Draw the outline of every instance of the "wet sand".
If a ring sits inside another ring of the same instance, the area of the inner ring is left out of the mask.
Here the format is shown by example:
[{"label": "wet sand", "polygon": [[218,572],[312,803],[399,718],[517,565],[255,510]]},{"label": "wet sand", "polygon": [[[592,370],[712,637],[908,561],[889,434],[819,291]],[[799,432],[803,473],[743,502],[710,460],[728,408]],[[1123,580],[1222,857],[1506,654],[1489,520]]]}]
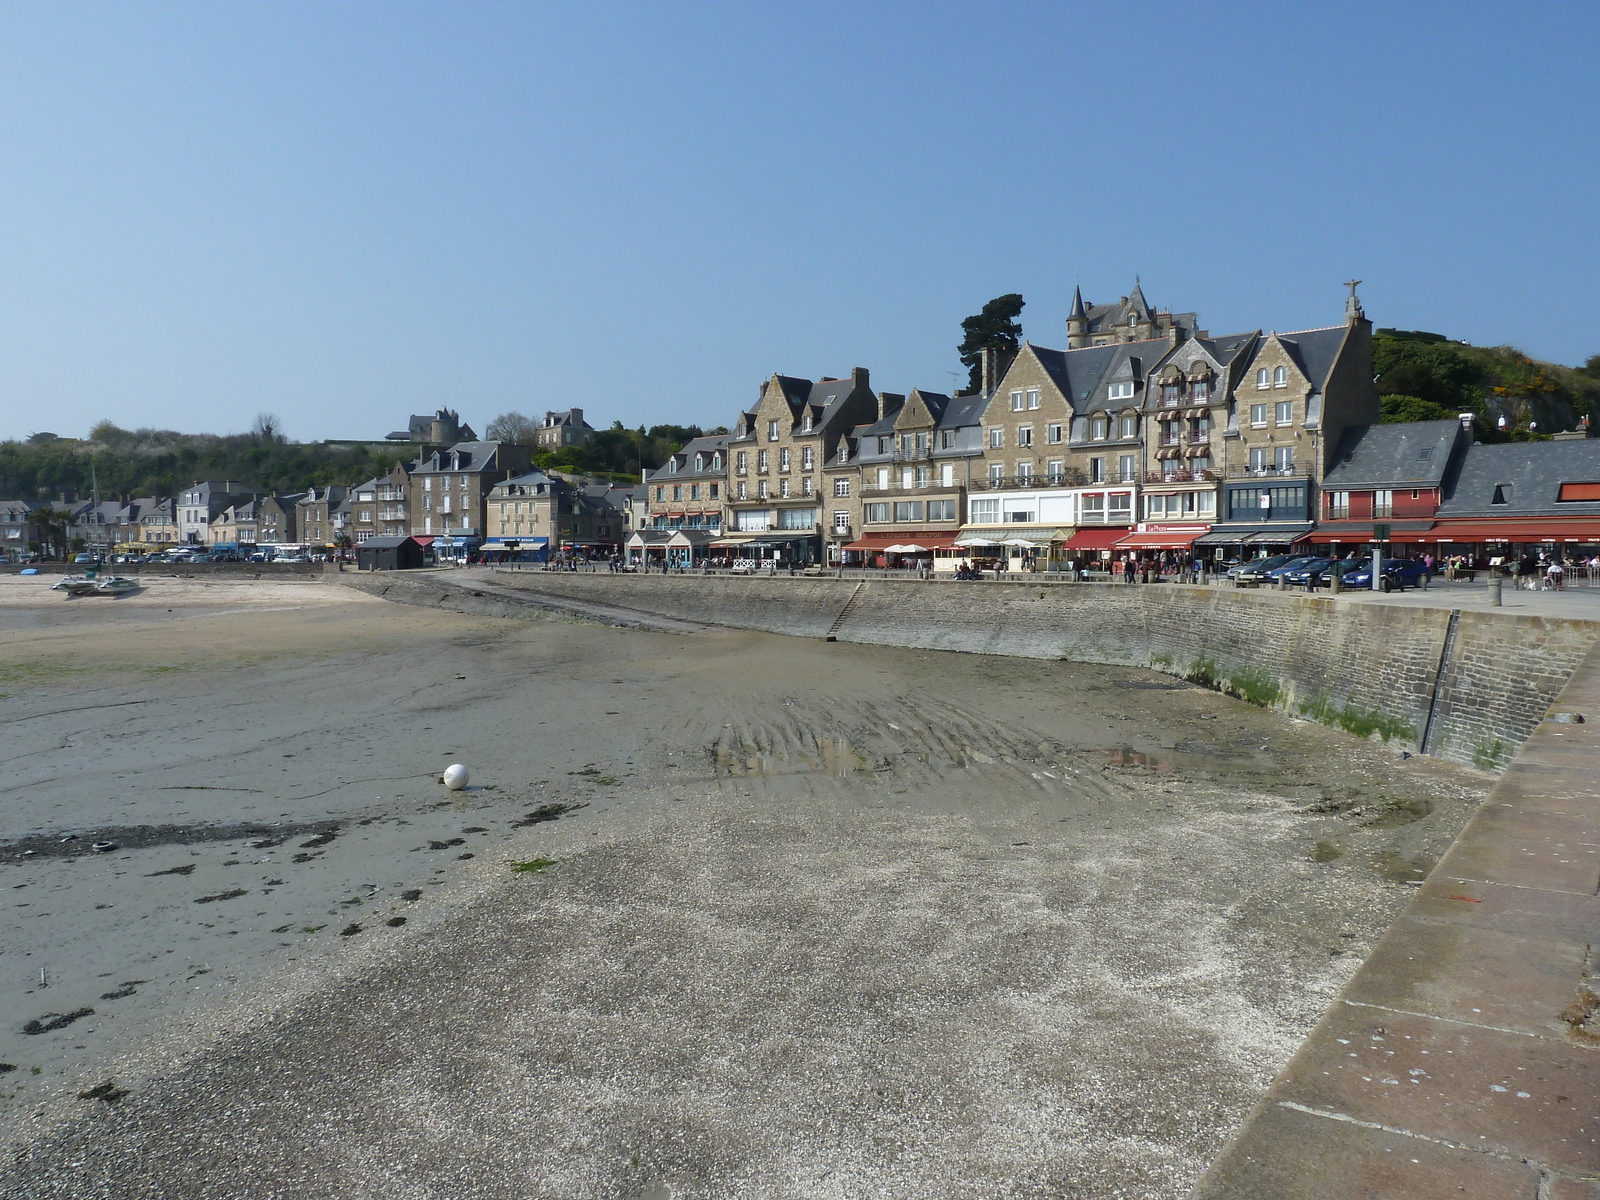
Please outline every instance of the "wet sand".
[{"label": "wet sand", "polygon": [[[500,620],[389,604],[327,583],[149,581],[138,596],[67,601],[17,577],[0,579],[0,891],[9,907],[0,976],[0,1125],[14,1156],[0,1171],[0,1194],[26,1196],[1182,1196],[1483,795],[1486,776],[1396,753],[1139,670],[822,643],[745,632],[653,633],[557,620]],[[472,789],[450,794],[435,779],[452,760],[472,767]]]}]

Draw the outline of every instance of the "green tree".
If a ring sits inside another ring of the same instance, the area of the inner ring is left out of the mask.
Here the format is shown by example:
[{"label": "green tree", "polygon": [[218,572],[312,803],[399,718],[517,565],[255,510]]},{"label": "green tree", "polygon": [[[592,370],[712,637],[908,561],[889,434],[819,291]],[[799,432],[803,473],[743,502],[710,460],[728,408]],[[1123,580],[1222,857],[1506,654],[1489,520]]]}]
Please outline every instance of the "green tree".
[{"label": "green tree", "polygon": [[43,558],[52,559],[61,557],[71,519],[70,510],[47,504],[34,507],[28,515],[28,525],[36,531],[38,544]]},{"label": "green tree", "polygon": [[1577,373],[1600,381],[1600,354],[1590,355],[1583,366],[1576,368]]},{"label": "green tree", "polygon": [[1415,396],[1387,394],[1380,397],[1383,423],[1401,423],[1453,419],[1457,417],[1457,413],[1437,403],[1423,400]]},{"label": "green tree", "polygon": [[958,347],[960,360],[969,370],[969,389],[976,390],[982,386],[982,351],[991,347],[1013,354],[1020,345],[1022,328],[1016,319],[1026,304],[1021,294],[1011,293],[996,298],[985,304],[980,312],[961,321],[964,338]]}]

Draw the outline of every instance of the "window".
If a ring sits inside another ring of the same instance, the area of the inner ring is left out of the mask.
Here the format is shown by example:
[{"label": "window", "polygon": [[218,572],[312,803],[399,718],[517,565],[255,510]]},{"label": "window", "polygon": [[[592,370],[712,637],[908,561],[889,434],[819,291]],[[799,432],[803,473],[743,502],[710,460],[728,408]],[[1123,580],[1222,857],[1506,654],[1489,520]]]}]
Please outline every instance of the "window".
[{"label": "window", "polygon": [[1024,411],[1025,399],[1024,392],[1020,390],[1015,390],[1010,393],[1012,411]]},{"label": "window", "polygon": [[1120,418],[1119,425],[1119,436],[1124,439],[1135,437],[1137,430],[1137,418],[1133,415],[1125,415]]},{"label": "window", "polygon": [[817,508],[792,508],[778,511],[777,527],[781,529],[814,529],[817,523]]},{"label": "window", "polygon": [[1266,470],[1268,460],[1267,456],[1268,450],[1264,447],[1250,448],[1249,455],[1249,468],[1252,473],[1260,473]]},{"label": "window", "polygon": [[914,480],[916,488],[924,488],[928,487],[931,481],[931,469],[926,465],[919,465],[915,470]]},{"label": "window", "polygon": [[672,489],[672,498],[675,502],[682,500],[682,485],[674,485]]},{"label": "window", "polygon": [[1021,448],[1032,447],[1032,436],[1033,430],[1031,426],[1020,426],[1017,431],[1017,445]]},{"label": "window", "polygon": [[1027,408],[1034,411],[1040,407],[1040,391],[1037,389],[1029,389],[1027,392]]},{"label": "window", "polygon": [[1090,458],[1089,469],[1089,482],[1094,483],[1102,483],[1105,479],[1105,459],[1100,457]]},{"label": "window", "polygon": [[1082,518],[1085,522],[1098,521],[1103,522],[1105,514],[1105,494],[1087,494],[1082,497]]},{"label": "window", "polygon": [[779,450],[779,472],[786,472],[790,470],[791,466],[791,450],[786,447]]},{"label": "window", "polygon": [[1214,514],[1216,497],[1214,492],[1203,492],[1197,494],[1197,515],[1209,516]]},{"label": "window", "polygon": [[1349,517],[1349,491],[1334,491],[1327,494],[1327,514],[1329,519],[1343,519]]},{"label": "window", "polygon": [[1259,389],[1267,389],[1270,385],[1270,376],[1267,368],[1260,368],[1256,374],[1256,387]]},{"label": "window", "polygon": [[814,470],[814,448],[810,446],[805,446],[801,452],[801,469],[807,471]]},{"label": "window", "polygon": [[1136,481],[1136,456],[1128,454],[1119,456],[1119,473],[1121,481],[1126,482]]},{"label": "window", "polygon": [[678,470],[678,462],[675,457],[669,460],[668,467],[669,473],[676,473]]},{"label": "window", "polygon": [[1161,398],[1163,405],[1174,406],[1178,404],[1181,393],[1181,385],[1175,381],[1162,384],[1161,391]]},{"label": "window", "polygon": [[748,493],[748,482],[740,480],[737,484],[736,498],[741,501],[749,498]]},{"label": "window", "polygon": [[1277,366],[1273,372],[1273,387],[1282,387],[1286,386],[1287,380],[1286,368],[1282,366]]},{"label": "window", "polygon": [[786,498],[790,496],[790,480],[786,478],[779,479],[779,497]]},{"label": "window", "polygon": [[768,471],[769,459],[769,452],[764,449],[757,452],[757,473],[765,473]]},{"label": "window", "polygon": [[720,451],[713,454],[712,458],[711,467],[712,471],[718,472],[723,469],[722,455]]},{"label": "window", "polygon": [[1250,420],[1252,427],[1263,428],[1267,425],[1267,417],[1268,407],[1264,402],[1250,405]]},{"label": "window", "polygon": [[953,499],[928,501],[927,506],[927,520],[932,521],[952,521],[956,519],[956,503]]},{"label": "window", "polygon": [[989,482],[991,486],[1001,486],[1004,479],[1004,469],[1003,464],[997,463],[990,463],[988,469]]},{"label": "window", "polygon": [[1393,500],[1393,490],[1378,490],[1374,492],[1373,513],[1374,518],[1387,518],[1392,516]]},{"label": "window", "polygon": [[[1491,505],[1508,505],[1511,501],[1513,490],[1513,486],[1507,482],[1495,486],[1491,501]],[[1561,490],[1565,491],[1565,484]]]},{"label": "window", "polygon": [[432,491],[432,477],[424,477],[423,481],[424,491]]},{"label": "window", "polygon": [[908,433],[900,434],[899,440],[900,444],[900,452],[904,455],[909,455],[912,451],[914,440],[912,435]]},{"label": "window", "polygon": [[954,448],[956,441],[956,431],[952,429],[939,430],[939,449],[949,449]]},{"label": "window", "polygon": [[918,501],[902,501],[893,503],[894,518],[895,522],[914,522],[923,520],[923,503]]},{"label": "window", "polygon": [[904,489],[908,490],[913,487],[914,475],[912,468],[908,467],[902,467],[900,473],[899,482],[899,486]]},{"label": "window", "polygon": [[1132,493],[1114,493],[1109,496],[1109,503],[1108,518],[1113,521],[1131,519],[1132,505]]},{"label": "window", "polygon": [[757,486],[757,497],[760,499],[765,499],[769,496],[767,480],[763,479],[758,481]]},{"label": "window", "polygon": [[690,486],[690,500],[699,500],[701,497],[700,485],[696,484]]},{"label": "window", "polygon": [[851,484],[849,479],[843,478],[836,478],[833,483],[833,495],[837,497],[848,497],[851,492]]},{"label": "window", "polygon": [[999,521],[1000,501],[997,497],[986,499],[973,499],[969,504],[969,520],[974,523],[995,522]]},{"label": "window", "polygon": [[742,451],[737,453],[735,470],[737,474],[743,475],[747,473],[748,467],[748,457],[747,452]]},{"label": "window", "polygon": [[889,453],[892,440],[890,436],[880,436],[876,438],[877,453],[881,455]]},{"label": "window", "polygon": [[887,523],[890,519],[891,505],[887,502],[874,502],[863,505],[864,523]]},{"label": "window", "polygon": [[1125,381],[1111,384],[1108,392],[1110,400],[1130,399],[1134,396],[1135,384],[1130,381]]},{"label": "window", "polygon": [[1294,468],[1294,456],[1293,447],[1287,446],[1275,447],[1274,454],[1274,466],[1281,473],[1291,473]]},{"label": "window", "polygon": [[990,448],[1003,448],[1004,444],[1004,430],[1000,428],[991,428],[989,431],[989,443]]},{"label": "window", "polygon": [[709,498],[713,500],[719,499],[719,484],[715,483],[711,483],[709,486]]},{"label": "window", "polygon": [[940,482],[942,486],[949,487],[954,485],[954,465],[950,463],[945,463],[940,465]]},{"label": "window", "polygon": [[850,527],[850,515],[848,511],[842,510],[836,510],[833,514],[833,531],[837,534],[846,534]]},{"label": "window", "polygon": [[876,474],[876,485],[879,490],[887,490],[889,486],[889,473],[888,468],[878,468]]},{"label": "window", "polygon": [[1108,436],[1109,419],[1104,415],[1093,417],[1090,422],[1091,438],[1095,440],[1103,440]]},{"label": "window", "polygon": [[808,433],[812,431],[814,419],[812,413],[807,411],[802,420],[801,432]]},{"label": "window", "polygon": [[929,435],[926,431],[922,431],[915,434],[915,452],[919,455],[923,455],[927,453],[929,449]]},{"label": "window", "polygon": [[[1007,523],[1033,523],[1036,518],[1036,509],[1016,507],[1006,509],[1003,513],[1003,520]],[[1012,500],[1010,504],[1017,505],[1018,501]]]},{"label": "window", "polygon": [[1206,380],[1196,380],[1191,383],[1191,398],[1197,402],[1203,402],[1209,398],[1210,390],[1210,382]]},{"label": "window", "polygon": [[804,476],[801,482],[801,492],[802,496],[812,496],[814,489],[814,484],[813,477],[809,476]]},{"label": "window", "polygon": [[1064,460],[1054,459],[1048,462],[1047,467],[1048,478],[1051,485],[1059,486],[1065,481]]},{"label": "window", "polygon": [[773,442],[779,440],[779,436],[780,424],[778,420],[772,420],[768,422],[767,439]]},{"label": "window", "polygon": [[1051,423],[1047,429],[1047,440],[1049,444],[1059,444],[1063,441],[1064,431],[1064,426],[1060,423]]},{"label": "window", "polygon": [[1019,461],[1016,465],[1016,479],[1019,484],[1026,485],[1031,482],[1033,465],[1030,459],[1023,461]]},{"label": "window", "polygon": [[1286,426],[1292,423],[1292,402],[1280,401],[1275,404],[1275,423],[1279,426]]},{"label": "window", "polygon": [[665,487],[658,485],[655,490],[656,494],[655,498],[657,502],[664,502],[665,498]]}]

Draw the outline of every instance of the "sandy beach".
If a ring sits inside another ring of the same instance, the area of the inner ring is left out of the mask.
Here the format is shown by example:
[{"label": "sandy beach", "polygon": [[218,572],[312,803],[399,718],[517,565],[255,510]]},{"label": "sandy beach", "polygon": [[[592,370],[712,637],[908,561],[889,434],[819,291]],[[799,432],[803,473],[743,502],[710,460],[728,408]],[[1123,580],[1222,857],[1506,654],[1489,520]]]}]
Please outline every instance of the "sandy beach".
[{"label": "sandy beach", "polygon": [[[147,580],[138,595],[66,601],[41,579],[0,578],[0,891],[9,907],[0,959],[0,1122],[9,1148],[0,1193],[22,1197],[273,1197],[1182,1196],[1488,789],[1488,776],[1395,752],[1141,670],[836,644],[727,630],[666,634],[541,616],[515,621],[391,604],[327,582]],[[451,761],[471,767],[472,787],[448,793],[436,779]]]}]

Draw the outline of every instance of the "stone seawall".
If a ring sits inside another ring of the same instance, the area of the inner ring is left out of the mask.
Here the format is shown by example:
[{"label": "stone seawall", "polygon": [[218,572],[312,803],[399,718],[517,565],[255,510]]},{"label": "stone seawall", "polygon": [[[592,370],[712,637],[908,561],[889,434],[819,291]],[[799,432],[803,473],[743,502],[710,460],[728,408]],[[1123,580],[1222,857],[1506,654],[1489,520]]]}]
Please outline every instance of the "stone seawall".
[{"label": "stone seawall", "polygon": [[[553,599],[600,603],[683,620],[811,637],[832,633],[840,641],[1149,667],[1402,748],[1488,769],[1501,769],[1533,730],[1600,632],[1596,622],[1372,604],[1332,598],[1189,586],[1003,582],[976,584],[776,577],[726,577],[494,572],[495,585]],[[449,587],[464,583],[455,573],[429,574]]]}]

